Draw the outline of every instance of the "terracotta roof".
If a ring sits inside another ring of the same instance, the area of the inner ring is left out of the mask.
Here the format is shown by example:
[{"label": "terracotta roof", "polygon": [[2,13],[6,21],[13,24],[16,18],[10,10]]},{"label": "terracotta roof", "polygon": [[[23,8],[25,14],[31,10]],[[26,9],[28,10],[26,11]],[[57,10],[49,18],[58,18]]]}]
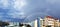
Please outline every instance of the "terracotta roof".
[{"label": "terracotta roof", "polygon": [[51,16],[45,16],[48,18],[54,18]]},{"label": "terracotta roof", "polygon": [[46,16],[46,18],[51,18],[57,20],[59,19],[57,18],[55,18],[51,16]]}]

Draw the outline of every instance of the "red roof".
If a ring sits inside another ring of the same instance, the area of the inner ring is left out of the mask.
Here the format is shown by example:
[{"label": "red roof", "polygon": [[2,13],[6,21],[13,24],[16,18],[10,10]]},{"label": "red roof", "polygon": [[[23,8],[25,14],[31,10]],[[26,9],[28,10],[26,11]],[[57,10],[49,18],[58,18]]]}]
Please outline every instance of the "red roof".
[{"label": "red roof", "polygon": [[45,16],[48,18],[54,18],[51,16]]},{"label": "red roof", "polygon": [[46,18],[51,18],[57,20],[59,19],[57,18],[55,18],[51,16],[46,16]]}]

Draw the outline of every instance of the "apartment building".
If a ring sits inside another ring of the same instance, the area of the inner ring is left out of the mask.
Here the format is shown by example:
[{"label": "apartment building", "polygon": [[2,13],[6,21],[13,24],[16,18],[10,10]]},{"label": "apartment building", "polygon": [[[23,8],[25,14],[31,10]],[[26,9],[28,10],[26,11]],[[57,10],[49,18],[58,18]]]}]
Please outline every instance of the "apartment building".
[{"label": "apartment building", "polygon": [[[44,19],[40,18],[39,19],[40,24],[39,22],[40,26],[41,27],[59,27],[59,19],[55,18],[51,16],[46,16]],[[34,27],[38,27],[38,20],[36,19],[34,23]]]},{"label": "apartment building", "polygon": [[59,27],[59,20],[58,19],[51,16],[46,16],[44,19],[44,24],[45,22],[44,26],[47,27]]},{"label": "apartment building", "polygon": [[40,20],[40,27],[44,27],[43,25],[44,23],[44,21],[41,17]]},{"label": "apartment building", "polygon": [[34,23],[34,27],[37,27],[37,20],[35,20]]},{"label": "apartment building", "polygon": [[54,23],[55,19],[54,21],[53,17],[49,16],[47,16],[44,18],[45,22],[44,20],[45,24],[44,23],[45,27],[54,27]]},{"label": "apartment building", "polygon": [[39,18],[39,24],[37,18],[34,22],[34,27],[38,27],[38,23],[39,25],[39,27],[43,27],[43,19],[41,18]]},{"label": "apartment building", "polygon": [[59,27],[60,27],[60,21],[59,23]]},{"label": "apartment building", "polygon": [[[51,16],[46,16],[44,19],[40,18],[39,23],[40,21],[39,25],[40,23],[40,27],[60,27],[60,23],[58,18],[55,18]],[[34,27],[38,27],[38,20],[35,20],[34,25]]]},{"label": "apartment building", "polygon": [[54,22],[54,27],[59,27],[59,20],[56,18]]}]

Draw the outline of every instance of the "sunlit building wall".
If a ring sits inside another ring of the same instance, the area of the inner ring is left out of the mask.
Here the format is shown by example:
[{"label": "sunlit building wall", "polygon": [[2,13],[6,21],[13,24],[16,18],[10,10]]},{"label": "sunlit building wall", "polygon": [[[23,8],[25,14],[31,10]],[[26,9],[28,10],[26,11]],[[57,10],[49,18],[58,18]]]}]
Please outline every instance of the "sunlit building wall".
[{"label": "sunlit building wall", "polygon": [[43,22],[45,22],[44,26],[47,27],[54,27],[54,23],[55,19],[54,21],[53,17],[49,16],[47,16],[43,19],[46,21]]},{"label": "sunlit building wall", "polygon": [[60,21],[59,23],[59,27],[60,27]]},{"label": "sunlit building wall", "polygon": [[44,27],[43,24],[44,23],[42,18],[40,18],[40,27]]},{"label": "sunlit building wall", "polygon": [[39,18],[39,24],[37,18],[34,22],[34,27],[38,27],[38,23],[39,25],[39,27],[43,27],[43,19],[41,18]]},{"label": "sunlit building wall", "polygon": [[59,27],[59,20],[57,19],[56,18],[54,24],[55,22],[54,26],[55,25],[54,27]]},{"label": "sunlit building wall", "polygon": [[34,23],[34,27],[37,27],[37,20],[35,20]]},{"label": "sunlit building wall", "polygon": [[59,27],[59,19],[55,18],[54,18],[51,16],[47,16],[43,19],[46,21],[43,22],[45,22],[44,26],[47,27]]}]

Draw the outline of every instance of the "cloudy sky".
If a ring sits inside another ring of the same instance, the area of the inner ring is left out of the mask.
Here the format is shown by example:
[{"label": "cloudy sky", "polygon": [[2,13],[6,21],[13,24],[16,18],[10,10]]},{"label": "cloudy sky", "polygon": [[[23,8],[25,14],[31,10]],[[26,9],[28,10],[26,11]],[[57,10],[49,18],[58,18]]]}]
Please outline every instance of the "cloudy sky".
[{"label": "cloudy sky", "polygon": [[[10,18],[12,20],[14,19],[14,20],[18,20],[18,19],[24,19],[25,21],[30,21],[31,18],[31,21],[37,18],[37,17],[44,17],[48,15],[55,17],[55,18],[60,18],[60,0],[0,0],[0,20],[6,20],[6,19],[9,19],[10,22]],[[11,18],[12,18],[12,19]]]}]

